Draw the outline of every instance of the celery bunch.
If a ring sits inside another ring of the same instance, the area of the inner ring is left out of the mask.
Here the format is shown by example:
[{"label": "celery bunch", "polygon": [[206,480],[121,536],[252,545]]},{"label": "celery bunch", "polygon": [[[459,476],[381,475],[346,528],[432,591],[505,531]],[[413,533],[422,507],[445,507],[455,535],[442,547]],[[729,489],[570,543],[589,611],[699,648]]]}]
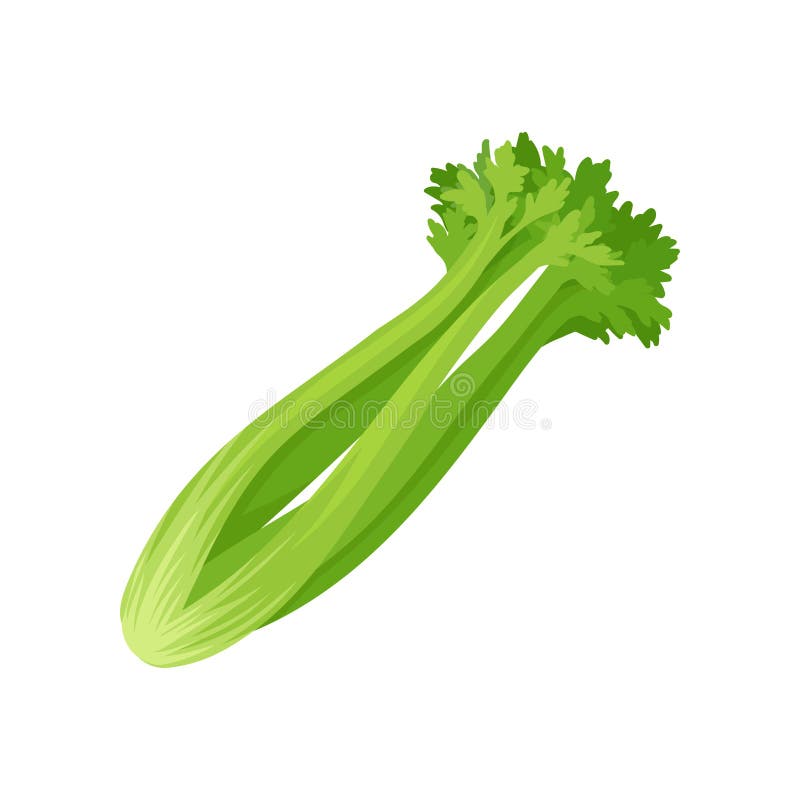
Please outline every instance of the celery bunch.
[{"label": "celery bunch", "polygon": [[[431,221],[429,241],[444,262],[446,275],[421,299],[268,410],[215,454],[180,493],[151,535],[133,571],[121,603],[123,631],[130,648],[146,662],[159,666],[180,665],[208,657],[314,598],[353,569],[394,532],[440,480],[488,417],[475,411],[495,406],[540,347],[573,331],[605,342],[630,333],[647,345],[657,344],[661,329],[669,327],[670,312],[660,303],[668,267],[678,258],[674,240],[661,236],[653,210],[634,216],[630,202],[617,206],[618,193],[608,191],[609,162],[581,161],[573,177],[566,171],[563,150],[539,149],[522,133],[515,144],[507,143],[492,153],[486,141],[472,168],[451,164],[432,172],[431,194],[439,221]],[[525,281],[538,272],[537,280],[502,326],[458,368],[461,385],[445,379],[494,312]],[[293,498],[347,451],[310,500],[282,514]],[[352,412],[346,426],[336,417],[343,404]]]}]

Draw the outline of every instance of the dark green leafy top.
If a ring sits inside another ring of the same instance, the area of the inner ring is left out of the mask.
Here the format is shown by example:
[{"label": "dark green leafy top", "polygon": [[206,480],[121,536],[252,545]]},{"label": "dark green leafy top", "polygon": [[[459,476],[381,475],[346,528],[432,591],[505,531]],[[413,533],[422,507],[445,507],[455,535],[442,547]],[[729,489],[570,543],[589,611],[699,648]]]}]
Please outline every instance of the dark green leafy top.
[{"label": "dark green leafy top", "polygon": [[566,169],[563,149],[541,148],[541,152],[524,132],[513,146],[509,141],[495,151],[493,160],[486,140],[472,167],[451,164],[431,170],[432,185],[425,191],[437,201],[432,208],[441,221],[430,220],[430,242],[449,271],[473,256],[479,242],[486,261],[537,259],[550,270],[557,270],[565,285],[579,285],[582,290],[579,301],[571,300],[580,310],[563,334],[572,331],[606,342],[613,336],[635,335],[647,346],[658,343],[661,329],[669,328],[670,312],[661,302],[665,284],[670,278],[667,270],[679,255],[673,239],[661,235],[661,226],[656,224],[654,209],[634,216],[631,202],[615,205],[619,194],[607,188],[611,175],[609,161],[593,162],[589,157],[580,162],[573,177]]}]

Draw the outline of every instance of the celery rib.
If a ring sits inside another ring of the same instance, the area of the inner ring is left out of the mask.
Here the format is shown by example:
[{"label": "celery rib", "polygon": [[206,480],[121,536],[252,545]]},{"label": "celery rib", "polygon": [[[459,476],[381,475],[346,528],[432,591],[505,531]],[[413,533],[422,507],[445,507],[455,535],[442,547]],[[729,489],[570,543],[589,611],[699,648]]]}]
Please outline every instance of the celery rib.
[{"label": "celery rib", "polygon": [[[284,616],[325,591],[373,552],[416,508],[441,479],[489,417],[474,412],[495,406],[540,347],[571,332],[608,342],[612,336],[636,335],[646,346],[658,343],[661,331],[669,327],[670,312],[660,302],[668,269],[678,256],[674,240],[662,235],[652,210],[634,216],[630,202],[617,206],[618,193],[605,188],[610,177],[608,162],[582,161],[573,177],[566,171],[563,150],[537,149],[524,133],[515,144],[507,143],[492,153],[485,142],[473,168],[453,164],[432,172],[434,209],[442,222],[431,222],[429,242],[445,262],[446,275],[421,299],[284,398],[225,445],[198,471],[163,516],[139,557],[123,595],[120,615],[127,644],[145,661],[160,666],[182,665],[217,653],[257,628]],[[546,270],[501,327],[458,370],[471,381],[468,397],[445,378],[494,312],[523,281],[542,266]],[[281,515],[293,499],[341,455],[341,460],[309,500]],[[459,414],[442,426],[427,410],[458,406]],[[352,415],[345,426],[336,421],[337,405]],[[312,426],[305,413],[311,404],[316,409]]]}]

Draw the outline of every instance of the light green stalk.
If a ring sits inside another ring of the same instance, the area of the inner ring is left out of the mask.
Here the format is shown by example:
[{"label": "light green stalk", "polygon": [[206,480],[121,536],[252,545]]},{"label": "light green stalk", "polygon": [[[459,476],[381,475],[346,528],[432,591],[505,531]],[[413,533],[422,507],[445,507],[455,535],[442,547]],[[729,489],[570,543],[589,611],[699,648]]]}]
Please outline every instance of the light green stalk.
[{"label": "light green stalk", "polygon": [[[633,218],[628,204],[615,208],[616,193],[606,191],[608,165],[582,161],[574,179],[564,171],[563,153],[544,149],[545,162],[523,134],[515,147],[507,143],[491,157],[486,144],[472,171],[463,166],[434,171],[436,209],[444,224],[431,224],[431,243],[444,259],[448,273],[421,301],[380,329],[275,406],[220,450],[183,490],[154,531],[133,572],[123,597],[121,613],[126,641],[141,658],[160,667],[187,663],[220,651],[254,629],[293,610],[325,590],[373,551],[425,497],[480,428],[480,421],[435,427],[424,411],[435,399],[454,398],[443,378],[505,299],[538,268],[550,265],[506,323],[460,369],[473,371],[475,392],[469,403],[498,400],[534,353],[549,340],[573,331],[608,341],[608,333],[637,335],[646,345],[657,341],[660,329],[668,325],[669,312],[658,303],[667,269],[677,254],[649,212]],[[311,432],[307,410],[312,403],[320,421],[331,415],[335,402],[345,400],[362,409],[377,400],[377,417],[340,432],[329,424]],[[310,500],[280,518],[274,515],[357,438],[356,443]]]}]

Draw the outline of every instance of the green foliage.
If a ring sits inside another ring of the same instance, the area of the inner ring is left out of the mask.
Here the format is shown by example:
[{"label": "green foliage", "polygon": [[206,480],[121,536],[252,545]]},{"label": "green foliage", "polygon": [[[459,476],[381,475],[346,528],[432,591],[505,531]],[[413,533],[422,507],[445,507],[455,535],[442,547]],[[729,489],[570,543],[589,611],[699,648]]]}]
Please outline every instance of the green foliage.
[{"label": "green foliage", "polygon": [[[607,189],[611,176],[610,161],[594,162],[588,157],[580,162],[573,177],[567,170],[563,147],[554,150],[546,146],[539,150],[524,132],[513,146],[509,141],[495,151],[493,161],[488,141],[484,142],[473,169],[451,164],[431,171],[432,186],[425,190],[440,202],[432,207],[442,223],[430,221],[430,242],[450,270],[469,249],[469,243],[491,225],[493,215],[502,219],[501,243],[516,240],[513,249],[515,259],[547,257],[546,265],[562,270],[564,282],[574,281],[586,290],[582,314],[562,330],[561,335],[571,330],[604,341],[627,334],[636,336],[647,346],[658,343],[661,329],[669,327],[670,311],[658,301],[664,296],[663,284],[670,279],[667,270],[678,256],[674,240],[660,236],[661,226],[655,224],[655,211],[649,210],[634,216],[629,201],[617,207],[618,192]],[[582,305],[573,299],[572,306]]]}]

